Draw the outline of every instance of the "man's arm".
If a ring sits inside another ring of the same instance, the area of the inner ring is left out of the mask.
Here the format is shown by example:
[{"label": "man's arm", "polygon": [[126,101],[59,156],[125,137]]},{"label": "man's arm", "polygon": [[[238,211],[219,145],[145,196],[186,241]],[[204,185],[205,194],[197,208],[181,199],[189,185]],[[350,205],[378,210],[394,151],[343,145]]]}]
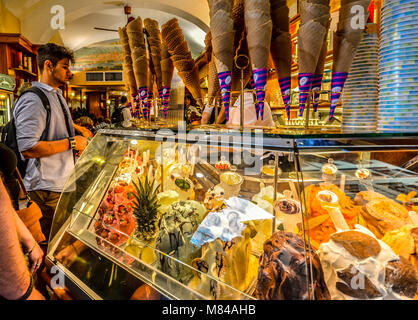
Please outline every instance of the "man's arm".
[{"label": "man's arm", "polygon": [[[2,235],[2,239],[0,242],[0,295],[7,299],[17,299],[23,296],[28,289],[30,282],[30,275],[20,246],[15,224],[14,211],[12,205],[2,181],[0,180],[0,234]],[[28,299],[43,299],[42,295],[34,289]]]},{"label": "man's arm", "polygon": [[88,129],[78,125],[73,122],[74,129],[79,133],[86,138],[93,137],[93,136],[92,132]]},{"label": "man's arm", "polygon": [[[40,158],[50,156],[59,153],[63,152],[70,149],[70,144],[68,139],[61,139],[63,140],[49,141],[39,141],[36,145],[31,148],[27,150],[22,152],[22,154],[25,159],[36,158]],[[82,136],[75,136],[76,146],[76,150],[80,151],[84,151],[87,144],[87,139]]]}]

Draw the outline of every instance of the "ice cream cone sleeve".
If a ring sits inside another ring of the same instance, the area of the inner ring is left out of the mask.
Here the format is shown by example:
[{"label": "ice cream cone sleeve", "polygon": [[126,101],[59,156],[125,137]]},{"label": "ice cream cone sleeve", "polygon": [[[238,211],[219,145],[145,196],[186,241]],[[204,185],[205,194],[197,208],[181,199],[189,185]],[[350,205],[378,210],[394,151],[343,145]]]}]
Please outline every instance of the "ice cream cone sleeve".
[{"label": "ice cream cone sleeve", "polygon": [[290,119],[290,104],[291,84],[291,77],[289,76],[290,77],[280,78],[279,79],[279,83],[281,91],[283,101],[287,115],[288,119]]},{"label": "ice cream cone sleeve", "polygon": [[266,68],[262,68],[258,69],[254,69],[253,72],[253,78],[256,91],[257,98],[257,102],[256,107],[257,118],[263,120],[264,113],[264,109],[265,93],[267,83],[268,71]]},{"label": "ice cream cone sleeve", "polygon": [[226,72],[222,72],[218,73],[218,75],[220,83],[222,97],[225,110],[226,121],[229,121],[229,108],[230,104],[232,79],[231,75],[231,71],[224,71]]},{"label": "ice cream cone sleeve", "polygon": [[322,83],[323,74],[322,73],[320,74],[315,74],[313,79],[312,86],[312,90],[314,94],[313,104],[313,108],[314,112],[317,112],[317,109],[319,104],[319,100]]},{"label": "ice cream cone sleeve", "polygon": [[310,92],[313,79],[314,75],[313,73],[299,73],[299,116],[302,116],[304,111],[307,99]]},{"label": "ice cream cone sleeve", "polygon": [[326,28],[317,22],[311,21],[306,24],[301,26],[298,31],[298,57],[299,73],[314,73],[326,34]]},{"label": "ice cream cone sleeve", "polygon": [[347,78],[348,74],[347,72],[333,72],[332,74],[331,87],[331,105],[330,110],[329,121],[331,121],[334,115],[335,110],[340,99],[341,94],[343,90],[345,82]]}]

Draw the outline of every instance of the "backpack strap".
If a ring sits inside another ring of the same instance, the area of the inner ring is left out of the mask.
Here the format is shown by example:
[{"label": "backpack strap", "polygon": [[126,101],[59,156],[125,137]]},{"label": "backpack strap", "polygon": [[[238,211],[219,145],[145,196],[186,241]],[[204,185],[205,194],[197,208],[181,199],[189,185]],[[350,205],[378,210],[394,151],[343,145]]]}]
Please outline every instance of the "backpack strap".
[{"label": "backpack strap", "polygon": [[19,99],[25,94],[29,92],[33,93],[39,97],[47,113],[46,124],[44,131],[41,136],[41,140],[46,138],[47,132],[49,126],[51,115],[51,108],[50,103],[48,98],[45,94],[40,88],[36,87],[32,87],[27,89],[20,95]]}]

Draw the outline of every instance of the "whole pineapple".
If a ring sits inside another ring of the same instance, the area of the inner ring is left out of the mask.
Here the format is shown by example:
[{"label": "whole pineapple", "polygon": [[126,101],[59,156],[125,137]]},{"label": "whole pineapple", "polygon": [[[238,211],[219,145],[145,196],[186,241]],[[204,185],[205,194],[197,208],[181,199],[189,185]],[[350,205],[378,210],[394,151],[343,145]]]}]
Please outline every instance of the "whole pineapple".
[{"label": "whole pineapple", "polygon": [[155,237],[157,229],[158,209],[159,205],[157,201],[157,195],[159,191],[160,186],[154,187],[155,180],[149,181],[147,175],[143,183],[139,178],[137,183],[133,182],[133,184],[136,190],[136,194],[134,194],[135,200],[133,201],[134,205],[133,209],[135,209],[133,213],[137,221],[136,237],[147,242],[151,240]]}]

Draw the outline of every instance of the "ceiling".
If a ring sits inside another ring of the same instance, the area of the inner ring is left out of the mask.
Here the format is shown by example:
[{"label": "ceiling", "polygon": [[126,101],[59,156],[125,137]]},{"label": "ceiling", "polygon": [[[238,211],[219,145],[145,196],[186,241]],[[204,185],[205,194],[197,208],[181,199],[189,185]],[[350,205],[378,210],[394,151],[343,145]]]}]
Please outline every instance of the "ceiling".
[{"label": "ceiling", "polygon": [[51,20],[55,14],[51,12],[51,8],[56,5],[60,5],[64,8],[65,16],[65,28],[58,31],[65,45],[74,51],[94,43],[118,38],[118,34],[114,32],[93,30],[96,27],[115,29],[126,24],[126,18],[123,8],[125,2],[132,7],[132,15],[135,17],[139,16],[143,19],[148,17],[157,20],[160,26],[174,17],[178,19],[186,40],[194,56],[198,55],[204,50],[204,39],[209,23],[209,12],[207,0],[161,0],[147,1],[133,0],[127,1],[80,0],[2,0],[6,7],[21,20],[21,30],[23,35],[35,44],[46,43],[58,32],[51,27]]}]

